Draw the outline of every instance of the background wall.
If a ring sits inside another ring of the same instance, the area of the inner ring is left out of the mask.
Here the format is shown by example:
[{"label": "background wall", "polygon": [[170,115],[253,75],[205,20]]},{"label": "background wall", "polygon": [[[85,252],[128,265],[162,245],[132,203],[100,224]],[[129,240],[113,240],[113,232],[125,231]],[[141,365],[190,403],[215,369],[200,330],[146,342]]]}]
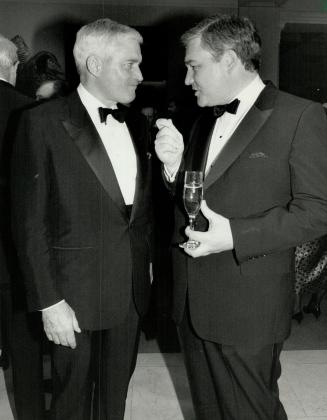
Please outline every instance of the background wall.
[{"label": "background wall", "polygon": [[[262,73],[263,78],[278,83],[279,49],[280,33],[286,23],[299,22],[297,23],[327,24],[327,0],[202,0],[105,0],[97,2],[92,2],[85,0],[47,0],[33,1],[29,0],[19,1],[0,1],[0,33],[10,38],[17,34],[21,34],[33,53],[42,50],[49,50],[57,56],[63,66],[65,62],[65,55],[64,44],[68,26],[77,27],[86,22],[102,17],[107,16],[133,26],[148,26],[161,27],[169,40],[176,43],[177,38],[182,31],[205,16],[220,13],[232,13],[250,17],[256,23],[264,43]],[[162,48],[162,44],[157,47]]]},{"label": "background wall", "polygon": [[179,23],[181,25],[189,20],[198,20],[207,15],[218,13],[223,11],[232,13],[237,11],[237,0],[225,1],[209,0],[201,2],[194,0],[165,1],[159,0],[125,0],[115,1],[92,2],[72,0],[63,0],[55,2],[43,0],[39,1],[0,1],[0,33],[10,38],[19,33],[34,52],[44,49],[48,49],[57,55],[60,61],[64,61],[63,42],[66,28],[70,25],[79,25],[103,17],[108,17],[133,26],[155,26],[171,20],[175,26]]}]

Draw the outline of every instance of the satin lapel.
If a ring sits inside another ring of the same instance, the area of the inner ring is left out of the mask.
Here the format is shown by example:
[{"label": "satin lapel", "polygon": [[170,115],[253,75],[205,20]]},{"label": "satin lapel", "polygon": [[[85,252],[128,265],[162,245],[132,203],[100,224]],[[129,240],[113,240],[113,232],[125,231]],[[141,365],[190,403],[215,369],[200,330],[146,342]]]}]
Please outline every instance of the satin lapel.
[{"label": "satin lapel", "polygon": [[127,217],[126,208],[123,197],[120,190],[119,185],[109,158],[101,139],[88,114],[82,104],[76,92],[68,98],[68,106],[70,110],[70,118],[63,121],[63,125],[82,155],[85,159],[100,182],[111,198],[117,205],[123,214]]},{"label": "satin lapel", "polygon": [[135,152],[137,161],[137,173],[134,199],[132,212],[131,216],[131,220],[134,218],[135,212],[137,209],[138,203],[142,196],[142,192],[144,188],[145,182],[145,178],[147,171],[148,160],[150,157],[147,152],[147,142],[146,133],[141,123],[142,120],[135,114],[132,111],[127,114],[126,121],[127,126],[129,130],[134,147]]},{"label": "satin lapel", "polygon": [[205,172],[207,157],[212,133],[215,123],[215,119],[211,110],[212,109],[208,109],[200,116],[198,122],[195,126],[195,128],[190,137],[190,141],[188,149],[186,153],[186,159],[185,170],[195,170]]},{"label": "satin lapel", "polygon": [[[258,101],[250,110],[244,118],[223,149],[214,162],[204,181],[204,188],[206,189],[222,175],[227,170],[243,151],[256,135],[264,124],[271,114],[273,109],[270,105],[268,109],[263,107],[267,94],[272,96],[268,102],[272,103],[275,97],[276,89],[272,89],[270,86],[264,90],[263,98],[259,97]],[[274,95],[270,94],[272,90]]]}]

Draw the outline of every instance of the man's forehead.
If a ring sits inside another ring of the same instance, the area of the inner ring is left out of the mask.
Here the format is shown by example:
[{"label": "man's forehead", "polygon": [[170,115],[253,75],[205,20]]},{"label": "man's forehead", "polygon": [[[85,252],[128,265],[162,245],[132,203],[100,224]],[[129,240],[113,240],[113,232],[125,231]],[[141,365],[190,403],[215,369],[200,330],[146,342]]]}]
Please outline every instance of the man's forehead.
[{"label": "man's forehead", "polygon": [[184,60],[185,64],[191,64],[195,62],[206,60],[212,58],[212,54],[205,48],[202,45],[200,40],[198,39],[194,39],[194,43],[193,40],[187,45],[185,54],[185,58]]},{"label": "man's forehead", "polygon": [[139,40],[134,37],[124,35],[126,36],[118,36],[114,39],[112,41],[108,46],[109,55],[111,52],[120,56],[124,56],[128,55],[135,58],[135,60],[141,59],[141,51],[140,44]]},{"label": "man's forehead", "polygon": [[124,47],[131,45],[140,47],[140,40],[131,34],[117,34],[117,35],[113,37],[110,43],[113,46],[119,46],[117,47],[126,46]]}]

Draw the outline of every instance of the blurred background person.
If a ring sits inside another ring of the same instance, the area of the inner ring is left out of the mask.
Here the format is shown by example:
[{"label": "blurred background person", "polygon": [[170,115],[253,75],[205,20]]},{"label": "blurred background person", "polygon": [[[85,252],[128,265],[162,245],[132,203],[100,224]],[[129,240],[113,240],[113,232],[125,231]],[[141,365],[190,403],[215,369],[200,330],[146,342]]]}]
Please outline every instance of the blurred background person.
[{"label": "blurred background person", "polygon": [[51,80],[60,80],[65,81],[64,73],[58,60],[54,54],[48,51],[40,51],[35,54],[26,61],[20,68],[17,79],[17,89],[26,95],[35,98],[36,92],[43,82]]},{"label": "blurred background person", "polygon": [[43,81],[37,89],[35,93],[35,97],[37,101],[47,100],[64,96],[69,93],[69,88],[67,82],[63,80],[57,79],[55,80],[47,80]]},{"label": "blurred background person", "polygon": [[[327,235],[320,238],[309,242],[307,242],[295,248],[295,303],[293,317],[296,320],[300,323],[303,318],[303,313],[312,313],[317,319],[320,317],[321,311],[320,307],[321,301],[326,292],[327,284]],[[310,296],[309,300],[306,305],[303,305],[303,300],[304,296],[309,294]]]},{"label": "blurred background person", "polygon": [[19,270],[15,251],[12,242],[10,226],[9,163],[11,159],[12,140],[19,115],[18,111],[32,104],[32,100],[18,92],[15,88],[17,67],[19,63],[16,44],[1,36],[0,41],[0,167],[1,174],[0,183],[0,219],[1,223],[0,264],[0,278],[1,322],[4,329],[2,362],[8,365],[7,356],[9,352],[13,378],[13,387],[15,404],[18,420],[44,420],[44,410],[41,335],[41,317],[39,313],[29,314],[27,310],[25,292],[22,282],[22,276]]}]

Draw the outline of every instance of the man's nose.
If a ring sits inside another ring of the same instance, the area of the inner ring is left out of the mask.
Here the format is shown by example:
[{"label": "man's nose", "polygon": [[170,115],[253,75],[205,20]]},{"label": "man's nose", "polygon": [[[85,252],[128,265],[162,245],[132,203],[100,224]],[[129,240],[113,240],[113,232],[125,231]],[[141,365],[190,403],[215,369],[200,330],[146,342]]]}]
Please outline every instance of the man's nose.
[{"label": "man's nose", "polygon": [[185,83],[184,81],[185,85],[187,85],[188,86],[192,84],[193,80],[193,76],[190,70],[187,70],[187,72],[185,78]]},{"label": "man's nose", "polygon": [[143,76],[141,71],[139,67],[137,67],[135,71],[135,76],[138,81],[138,82],[142,82],[143,80]]}]

